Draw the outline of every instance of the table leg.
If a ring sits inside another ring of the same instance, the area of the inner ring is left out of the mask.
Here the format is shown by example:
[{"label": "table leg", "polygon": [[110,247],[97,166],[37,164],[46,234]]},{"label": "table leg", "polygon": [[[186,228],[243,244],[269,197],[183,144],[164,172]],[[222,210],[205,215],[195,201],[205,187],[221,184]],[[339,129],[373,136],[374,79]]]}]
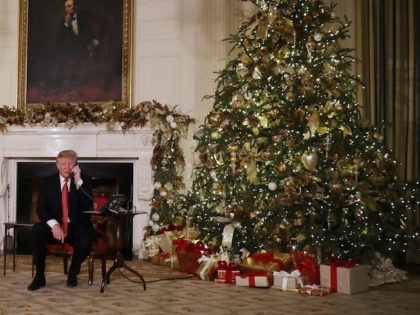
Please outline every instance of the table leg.
[{"label": "table leg", "polygon": [[4,259],[4,263],[3,267],[4,271],[4,276],[6,275],[6,271],[7,255],[7,247],[6,249],[7,241],[7,230],[8,230],[6,226],[5,225],[5,230],[3,242],[3,247]]},{"label": "table leg", "polygon": [[13,228],[13,272],[15,272],[16,266],[16,228]]},{"label": "table leg", "polygon": [[142,281],[144,290],[146,290],[146,285],[143,277],[138,272],[127,265],[126,264],[123,257],[121,253],[118,252],[115,259],[113,264],[108,271],[103,279],[100,290],[101,294],[102,292],[103,294],[106,283],[109,283],[110,275],[118,268],[123,268],[133,273],[138,276],[141,280]]}]

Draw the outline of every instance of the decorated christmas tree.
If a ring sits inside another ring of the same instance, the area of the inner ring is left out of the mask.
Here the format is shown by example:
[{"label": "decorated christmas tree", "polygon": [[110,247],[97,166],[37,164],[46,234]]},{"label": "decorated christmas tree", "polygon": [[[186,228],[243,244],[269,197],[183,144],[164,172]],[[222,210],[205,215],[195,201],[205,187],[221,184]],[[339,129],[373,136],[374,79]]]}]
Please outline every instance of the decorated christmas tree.
[{"label": "decorated christmas tree", "polygon": [[405,226],[410,205],[414,202],[413,191],[396,177],[397,162],[382,142],[381,135],[361,118],[356,93],[361,81],[350,71],[355,62],[349,49],[340,48],[339,42],[348,36],[349,22],[340,20],[334,13],[335,4],[327,5],[322,0],[250,0],[258,7],[258,12],[240,26],[237,33],[229,38],[236,55],[219,74],[213,107],[195,136],[200,162],[195,168],[191,197],[192,221],[201,231],[200,237],[205,243],[223,247],[233,254],[238,254],[244,249],[252,253],[261,250],[287,250],[286,245],[295,238],[300,247],[333,257],[360,259],[365,253],[376,251],[389,256],[402,249],[408,238]]}]

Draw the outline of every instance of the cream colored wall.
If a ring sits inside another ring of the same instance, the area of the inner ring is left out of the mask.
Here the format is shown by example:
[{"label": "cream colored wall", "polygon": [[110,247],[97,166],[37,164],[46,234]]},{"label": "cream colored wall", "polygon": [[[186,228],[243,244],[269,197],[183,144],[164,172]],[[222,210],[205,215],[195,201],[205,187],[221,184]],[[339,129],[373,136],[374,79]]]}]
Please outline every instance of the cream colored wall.
[{"label": "cream colored wall", "polygon": [[[216,72],[223,69],[227,60],[234,57],[228,55],[230,44],[222,40],[235,33],[239,24],[252,13],[254,5],[238,0],[134,0],[133,71],[133,104],[153,99],[170,106],[176,106],[181,113],[188,114],[197,120],[197,124],[191,128],[189,137],[182,144],[186,154],[187,161],[194,161],[194,146],[192,135],[212,107],[212,99],[203,99],[203,97],[214,93],[216,86],[215,80],[217,76]],[[19,14],[18,0],[0,0],[0,105],[16,106],[17,85]],[[339,0],[336,12],[340,16],[347,15],[351,20],[354,15],[354,0]],[[186,176],[187,182],[192,169],[192,163],[187,163]],[[354,35],[345,45],[354,48]]]},{"label": "cream colored wall", "polygon": [[0,105],[7,105],[16,106],[17,86],[18,36],[18,1],[14,0],[0,0]]}]

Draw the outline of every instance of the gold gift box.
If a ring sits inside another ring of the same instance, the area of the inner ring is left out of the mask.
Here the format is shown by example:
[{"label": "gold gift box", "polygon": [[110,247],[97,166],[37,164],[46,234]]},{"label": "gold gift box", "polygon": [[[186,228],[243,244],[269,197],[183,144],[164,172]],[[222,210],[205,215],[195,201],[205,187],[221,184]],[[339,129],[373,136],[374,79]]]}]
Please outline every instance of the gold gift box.
[{"label": "gold gift box", "polygon": [[239,264],[239,269],[241,273],[247,273],[251,274],[256,273],[266,272],[269,277],[272,278],[273,272],[276,271],[280,271],[281,269],[280,265],[278,263],[274,262],[269,262],[267,263],[258,261],[258,262],[255,261],[251,258],[247,258],[245,263],[243,263]]}]

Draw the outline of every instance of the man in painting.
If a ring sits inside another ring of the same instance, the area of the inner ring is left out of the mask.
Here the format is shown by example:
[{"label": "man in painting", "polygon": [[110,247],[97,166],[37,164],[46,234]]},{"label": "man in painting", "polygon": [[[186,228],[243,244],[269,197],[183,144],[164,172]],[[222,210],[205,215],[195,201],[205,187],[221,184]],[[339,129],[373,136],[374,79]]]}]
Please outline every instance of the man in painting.
[{"label": "man in painting", "polygon": [[108,26],[107,20],[102,16],[91,11],[78,11],[77,2],[76,0],[64,0],[64,20],[60,25],[58,39],[61,45],[64,45],[64,50],[70,58],[73,56],[79,56],[83,58],[93,58],[100,53],[100,49]]},{"label": "man in painting", "polygon": [[51,79],[53,84],[59,84],[62,90],[67,92],[71,86],[73,88],[82,88],[103,77],[104,61],[107,54],[105,42],[109,24],[107,18],[95,12],[84,10],[78,10],[78,4],[76,0],[64,0],[64,18],[59,27],[55,52],[55,57],[52,64],[52,71]]}]

